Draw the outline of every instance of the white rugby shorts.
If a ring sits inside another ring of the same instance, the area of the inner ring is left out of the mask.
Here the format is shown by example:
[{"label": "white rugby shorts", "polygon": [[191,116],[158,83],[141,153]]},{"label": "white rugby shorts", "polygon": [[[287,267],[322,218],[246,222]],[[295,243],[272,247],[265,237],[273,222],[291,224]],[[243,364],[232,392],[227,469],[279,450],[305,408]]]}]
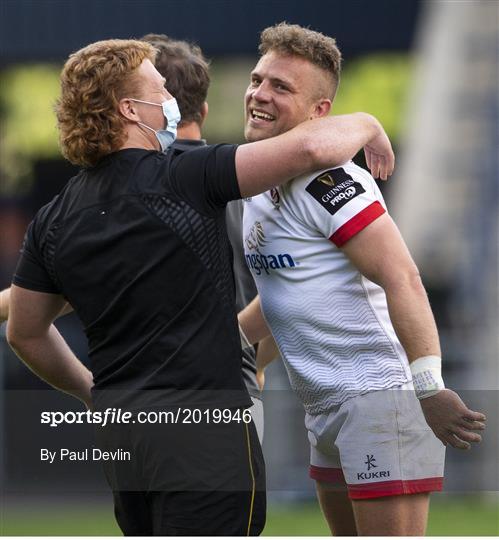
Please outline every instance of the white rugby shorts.
[{"label": "white rugby shorts", "polygon": [[305,414],[305,422],[311,447],[310,476],[315,480],[329,483],[340,489],[347,487],[350,499],[365,499],[442,490],[445,452],[445,447],[436,437],[427,424],[410,382],[401,387],[364,394],[348,400],[327,413],[316,415]]}]

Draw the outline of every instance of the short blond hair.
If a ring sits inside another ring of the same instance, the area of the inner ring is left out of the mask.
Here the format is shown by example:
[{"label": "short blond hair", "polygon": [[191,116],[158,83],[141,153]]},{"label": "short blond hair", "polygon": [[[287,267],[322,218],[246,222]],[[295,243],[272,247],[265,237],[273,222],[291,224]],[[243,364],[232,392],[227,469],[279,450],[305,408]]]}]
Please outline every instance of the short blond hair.
[{"label": "short blond hair", "polygon": [[126,121],[119,111],[119,100],[128,96],[138,96],[140,81],[135,72],[145,59],[155,61],[156,51],[152,45],[143,41],[114,39],[93,43],[70,55],[60,75],[61,87],[61,95],[56,104],[55,109],[57,117],[61,150],[64,156],[73,164],[86,167],[94,166],[105,156],[118,150],[125,141],[125,129]]},{"label": "short blond hair", "polygon": [[331,83],[329,90],[329,97],[333,99],[340,80],[342,55],[336,44],[336,40],[319,32],[293,24],[283,22],[263,30],[260,37],[259,51],[262,56],[273,51],[283,55],[296,56],[306,59],[329,75]]}]

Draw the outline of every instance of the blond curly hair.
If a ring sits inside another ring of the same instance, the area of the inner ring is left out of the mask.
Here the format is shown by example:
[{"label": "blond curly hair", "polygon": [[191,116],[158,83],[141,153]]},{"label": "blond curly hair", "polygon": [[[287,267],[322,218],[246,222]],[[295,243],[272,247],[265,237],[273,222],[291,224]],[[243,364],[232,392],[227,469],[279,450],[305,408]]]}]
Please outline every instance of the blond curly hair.
[{"label": "blond curly hair", "polygon": [[125,141],[125,130],[126,120],[120,113],[118,107],[120,99],[129,96],[139,96],[141,79],[136,74],[137,69],[146,58],[154,62],[157,51],[151,44],[142,41],[113,39],[94,43],[72,54],[65,64],[61,74],[61,95],[55,104],[61,150],[64,156],[73,164],[85,167],[95,166],[103,157],[119,149]]},{"label": "blond curly hair", "polygon": [[263,30],[260,37],[259,51],[262,56],[273,51],[283,55],[298,56],[307,60],[322,69],[330,77],[329,96],[333,99],[340,80],[341,64],[342,57],[334,38],[298,25],[283,22]]}]

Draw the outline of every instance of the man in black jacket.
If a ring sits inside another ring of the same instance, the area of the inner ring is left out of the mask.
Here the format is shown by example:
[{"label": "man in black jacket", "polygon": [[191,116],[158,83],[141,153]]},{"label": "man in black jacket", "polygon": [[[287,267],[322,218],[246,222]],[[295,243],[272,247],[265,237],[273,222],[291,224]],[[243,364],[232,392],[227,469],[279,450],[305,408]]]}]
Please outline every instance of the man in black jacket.
[{"label": "man in black jacket", "polygon": [[[240,372],[241,347],[236,317],[229,241],[226,232],[224,213],[228,201],[255,195],[306,172],[343,163],[364,146],[369,157],[374,157],[383,179],[393,171],[393,152],[377,120],[363,113],[340,117],[311,120],[273,139],[240,146],[228,145],[208,146],[187,152],[165,151],[176,133],[177,110],[161,74],[154,68],[155,50],[149,43],[130,40],[110,40],[92,44],[70,56],[61,75],[62,91],[57,110],[61,147],[66,158],[83,168],[51,203],[42,208],[29,226],[12,286],[7,340],[31,369],[54,387],[71,394],[98,412],[121,407],[132,412],[134,425],[109,426],[101,433],[103,447],[129,449],[133,463],[110,462],[106,473],[113,489],[118,522],[126,534],[197,535],[259,534],[264,526],[263,460],[253,424],[240,420],[251,402]],[[77,360],[52,323],[67,301],[72,305],[82,322],[89,342],[90,371]],[[174,420],[159,426],[143,420],[159,410],[173,415]],[[198,410],[203,422],[186,423]],[[219,420],[229,410],[228,423]]]},{"label": "man in black jacket", "polygon": [[[185,41],[173,40],[165,35],[149,34],[140,39],[152,44],[158,51],[155,67],[168,82],[168,89],[177,100],[182,117],[178,127],[177,138],[171,147],[177,151],[187,151],[206,145],[206,141],[202,138],[202,128],[208,112],[207,95],[210,82],[209,65],[200,48]],[[242,245],[242,219],[243,205],[241,199],[228,202],[226,209],[226,217],[227,231],[233,253],[233,264],[237,312],[241,311],[257,294],[256,287],[245,261]],[[261,443],[263,438],[264,425],[263,406],[256,376],[256,355],[254,346],[243,347],[242,364],[242,372],[244,380],[253,402],[251,413]]]}]

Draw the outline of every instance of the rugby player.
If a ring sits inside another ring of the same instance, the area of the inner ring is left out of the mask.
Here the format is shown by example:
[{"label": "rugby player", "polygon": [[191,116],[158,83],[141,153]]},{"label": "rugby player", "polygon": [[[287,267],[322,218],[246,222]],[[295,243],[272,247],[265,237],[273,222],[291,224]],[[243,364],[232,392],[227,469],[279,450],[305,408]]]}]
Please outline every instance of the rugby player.
[{"label": "rugby player", "polygon": [[[208,113],[207,95],[210,82],[209,65],[199,47],[185,41],[173,40],[166,35],[148,34],[140,39],[153,45],[158,52],[155,61],[155,67],[168,82],[169,92],[176,97],[181,116],[177,129],[177,138],[171,147],[177,151],[187,151],[206,145],[206,141],[202,139],[201,130]],[[236,310],[241,311],[256,295],[256,288],[253,279],[245,262],[242,244],[242,200],[235,200],[227,203],[226,214],[227,231],[234,256],[233,268],[235,280]],[[260,390],[256,377],[256,354],[254,346],[243,347],[242,368],[243,377],[253,402],[251,413],[261,443],[263,438],[264,421]],[[9,289],[0,292],[0,322],[8,318]],[[59,315],[64,315],[72,311],[71,306],[66,306]]]},{"label": "rugby player", "polygon": [[[155,63],[155,67],[168,82],[168,90],[177,100],[182,118],[178,126],[177,138],[171,148],[178,151],[188,151],[206,145],[206,141],[202,137],[202,127],[208,114],[207,94],[210,82],[209,65],[200,48],[185,41],[173,40],[163,34],[148,34],[140,39],[151,43],[158,51]],[[243,204],[240,199],[227,203],[226,214],[227,231],[234,256],[233,265],[235,284],[236,310],[241,311],[257,295],[256,286],[245,261],[242,243],[242,224]],[[251,413],[260,441],[263,440],[264,425],[263,406],[256,376],[256,354],[254,346],[243,347],[242,366],[242,374],[253,403]]]},{"label": "rugby player", "polygon": [[[442,490],[445,444],[464,449],[482,438],[474,431],[484,429],[485,415],[469,410],[455,393],[444,388],[441,372],[441,353],[436,325],[418,271],[397,229],[388,214],[384,200],[372,176],[349,160],[341,165],[301,175],[286,184],[245,201],[244,228],[246,259],[256,281],[260,297],[239,315],[241,326],[252,343],[262,339],[270,328],[284,360],[292,386],[304,405],[311,452],[310,475],[316,482],[319,501],[332,533],[340,535],[423,535],[426,527],[430,492]],[[259,58],[245,96],[246,141],[259,141],[282,134],[300,124],[329,114],[339,84],[341,56],[334,39],[302,27],[282,23],[262,31]],[[367,160],[371,170],[378,168],[375,162]]]},{"label": "rugby player", "polygon": [[[22,360],[46,382],[95,408],[122,407],[129,410],[194,408],[240,410],[252,405],[241,375],[241,349],[236,317],[229,243],[223,214],[228,201],[255,195],[306,172],[343,163],[364,146],[368,159],[376,164],[373,172],[386,179],[393,169],[393,153],[386,135],[375,118],[362,113],[310,121],[278,137],[245,145],[215,145],[186,152],[166,151],[174,140],[179,119],[177,104],[165,87],[165,80],[154,67],[155,50],[149,43],[131,40],[108,40],[92,44],[71,55],[63,68],[57,114],[62,153],[73,163],[84,167],[54,200],[39,211],[29,226],[10,292],[7,340]],[[135,426],[115,433],[113,426],[101,433],[102,442],[134,447],[137,455],[133,466],[108,463],[107,475],[115,496],[115,513],[122,531],[131,535],[223,535],[260,534],[265,521],[264,466],[254,424],[226,423],[196,425]],[[73,306],[84,326],[89,342],[90,371],[80,363],[52,324],[67,301]]]}]

